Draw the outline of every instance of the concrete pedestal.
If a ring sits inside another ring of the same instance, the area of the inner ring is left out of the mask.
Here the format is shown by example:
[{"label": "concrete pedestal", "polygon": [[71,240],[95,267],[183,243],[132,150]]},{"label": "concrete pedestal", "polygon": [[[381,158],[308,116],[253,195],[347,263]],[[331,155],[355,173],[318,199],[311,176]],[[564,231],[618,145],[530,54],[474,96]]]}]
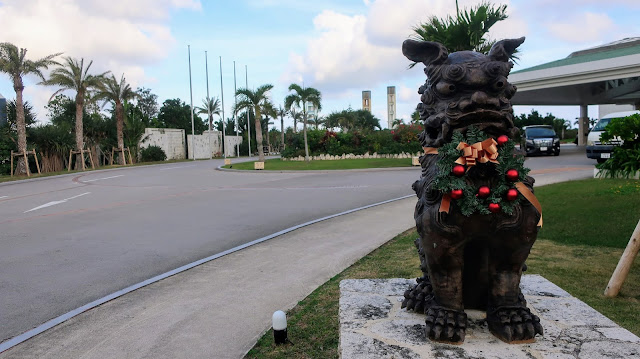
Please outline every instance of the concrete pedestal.
[{"label": "concrete pedestal", "polygon": [[340,350],[342,359],[414,358],[500,359],[504,358],[523,359],[565,359],[640,358],[640,338],[617,324],[539,275],[527,275],[522,278],[521,285],[530,309],[540,317],[545,333],[543,337],[538,336],[534,344],[507,344],[494,337],[488,329],[483,311],[467,311],[469,322],[464,345],[452,345],[429,342],[424,335],[424,315],[406,311],[400,307],[404,291],[416,282],[412,279],[343,280],[340,284]]}]

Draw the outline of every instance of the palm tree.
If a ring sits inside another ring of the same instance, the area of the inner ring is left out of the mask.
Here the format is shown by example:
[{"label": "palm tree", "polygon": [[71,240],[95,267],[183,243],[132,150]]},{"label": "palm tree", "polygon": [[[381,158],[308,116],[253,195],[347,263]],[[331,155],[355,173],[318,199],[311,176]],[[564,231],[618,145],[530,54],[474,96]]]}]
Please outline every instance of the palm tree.
[{"label": "palm tree", "polygon": [[213,128],[213,114],[221,116],[221,108],[219,99],[214,97],[215,98],[203,99],[203,107],[196,107],[196,113],[208,116],[209,124],[209,128]]},{"label": "palm tree", "polygon": [[285,139],[283,122],[284,124],[284,118],[289,112],[284,108],[283,108],[281,104],[276,110],[276,114],[279,118],[280,116],[281,124],[281,143],[282,149],[284,149]]},{"label": "palm tree", "polygon": [[310,88],[304,88],[296,84],[291,84],[288,90],[296,92],[287,96],[285,100],[285,107],[290,108],[294,104],[302,108],[303,120],[303,134],[305,150],[305,161],[310,162],[307,136],[307,104],[311,104],[315,107],[316,111],[321,111],[321,93],[317,89],[309,87]]},{"label": "palm tree", "polygon": [[[126,101],[134,99],[137,95],[126,82],[124,75],[123,73],[119,82],[112,73],[111,77],[106,77],[100,85],[98,91],[95,96],[96,100],[100,100],[113,102],[115,110],[116,120],[117,144],[118,148],[123,149],[124,147],[123,133],[124,121],[124,104]],[[118,164],[124,164],[125,162],[124,152],[123,150]]]},{"label": "palm tree", "polygon": [[263,139],[261,125],[261,110],[262,106],[269,101],[266,95],[266,93],[274,87],[270,84],[266,84],[261,86],[254,91],[245,88],[241,88],[236,91],[236,96],[240,96],[236,106],[237,111],[244,109],[253,110],[254,114],[254,120],[257,145],[260,163],[264,161],[264,152],[262,147]]},{"label": "palm tree", "polygon": [[507,5],[500,5],[496,7],[486,1],[468,10],[459,11],[456,0],[456,17],[447,16],[445,19],[440,19],[434,16],[430,17],[427,21],[413,28],[415,33],[413,38],[417,40],[430,41],[438,42],[444,45],[450,52],[468,50],[484,53],[488,53],[495,41],[490,40],[485,37],[492,26],[508,17],[506,13]]},{"label": "palm tree", "polygon": [[[26,136],[25,117],[23,103],[23,96],[24,84],[22,79],[24,75],[33,74],[45,80],[41,70],[46,69],[50,66],[58,64],[53,58],[61,54],[59,53],[53,54],[34,61],[25,59],[27,50],[23,48],[18,49],[14,44],[4,42],[0,44],[0,72],[4,72],[12,78],[14,89],[16,93],[16,116],[18,140],[18,152],[25,152],[27,148]],[[23,157],[18,157],[16,173],[20,175],[26,174],[28,169]]]},{"label": "palm tree", "polygon": [[[88,73],[93,61],[90,61],[86,67],[84,67],[84,59],[77,60],[70,57],[64,57],[64,64],[52,71],[49,79],[39,84],[61,87],[51,96],[50,101],[57,95],[62,92],[68,90],[72,90],[76,91],[75,104],[76,108],[75,115],[75,130],[76,150],[80,151],[84,149],[83,112],[87,93],[93,89],[97,89],[99,85],[103,80],[108,71],[98,75],[93,75]],[[84,158],[82,153],[78,153],[76,159],[76,169],[82,168],[82,162],[84,162]]]},{"label": "palm tree", "polygon": [[276,109],[271,102],[267,101],[262,107],[261,112],[265,117],[265,121],[264,121],[266,129],[267,148],[271,151],[270,141],[269,128],[269,122],[271,118],[275,118],[277,117],[277,113]]}]

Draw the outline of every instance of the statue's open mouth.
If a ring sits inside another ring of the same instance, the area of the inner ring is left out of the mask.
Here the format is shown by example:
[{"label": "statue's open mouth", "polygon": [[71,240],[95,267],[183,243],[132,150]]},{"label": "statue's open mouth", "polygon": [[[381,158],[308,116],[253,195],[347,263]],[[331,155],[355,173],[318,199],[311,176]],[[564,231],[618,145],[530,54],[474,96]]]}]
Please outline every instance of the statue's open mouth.
[{"label": "statue's open mouth", "polygon": [[496,137],[503,134],[510,135],[514,126],[511,118],[511,114],[495,110],[479,109],[474,111],[452,116],[448,113],[450,131],[457,131],[465,133],[471,125],[491,136]]}]

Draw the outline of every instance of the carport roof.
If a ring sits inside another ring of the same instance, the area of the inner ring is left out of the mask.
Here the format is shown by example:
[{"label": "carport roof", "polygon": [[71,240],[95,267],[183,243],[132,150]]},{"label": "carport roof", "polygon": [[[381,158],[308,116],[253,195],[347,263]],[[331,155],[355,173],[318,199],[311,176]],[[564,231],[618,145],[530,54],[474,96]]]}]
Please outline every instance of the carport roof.
[{"label": "carport roof", "polygon": [[637,38],[628,38],[618,41],[589,49],[579,51],[572,53],[566,58],[539,65],[513,72],[513,74],[564,66],[582,63],[608,59],[630,55],[640,54],[640,38],[636,37]]},{"label": "carport roof", "polygon": [[640,37],[627,38],[600,46],[575,52],[565,58],[518,71],[513,72],[510,76],[510,81],[518,87],[518,91],[512,100],[514,105],[575,105],[623,103],[637,103],[640,99]]}]

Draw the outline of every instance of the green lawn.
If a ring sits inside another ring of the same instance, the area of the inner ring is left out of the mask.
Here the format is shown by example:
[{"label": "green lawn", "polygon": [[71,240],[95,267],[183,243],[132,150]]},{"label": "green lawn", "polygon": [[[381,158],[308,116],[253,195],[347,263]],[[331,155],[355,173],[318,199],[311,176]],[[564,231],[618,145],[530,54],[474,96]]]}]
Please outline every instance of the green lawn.
[{"label": "green lawn", "polygon": [[[275,159],[265,160],[265,170],[281,171],[292,170],[337,170],[356,169],[377,168],[400,167],[411,167],[411,159],[391,159],[382,158],[378,159],[356,159],[334,160],[319,160],[307,162],[303,161],[283,161],[280,159]],[[240,170],[254,170],[254,162],[243,162],[225,166],[222,167]]]},{"label": "green lawn", "polygon": [[[544,186],[535,190],[543,206],[545,225],[541,232],[528,260],[528,274],[540,274],[634,333],[640,336],[640,263],[636,260],[618,297],[613,299],[603,297],[603,292],[626,244],[640,218],[640,181],[624,180],[603,180],[592,179]],[[274,346],[272,331],[268,331],[248,354],[246,358],[338,358],[338,335],[339,321],[338,317],[339,281],[348,278],[412,278],[420,275],[418,256],[413,241],[418,235],[412,230],[397,236],[318,288],[288,313],[288,326],[289,338],[295,345]]]}]

